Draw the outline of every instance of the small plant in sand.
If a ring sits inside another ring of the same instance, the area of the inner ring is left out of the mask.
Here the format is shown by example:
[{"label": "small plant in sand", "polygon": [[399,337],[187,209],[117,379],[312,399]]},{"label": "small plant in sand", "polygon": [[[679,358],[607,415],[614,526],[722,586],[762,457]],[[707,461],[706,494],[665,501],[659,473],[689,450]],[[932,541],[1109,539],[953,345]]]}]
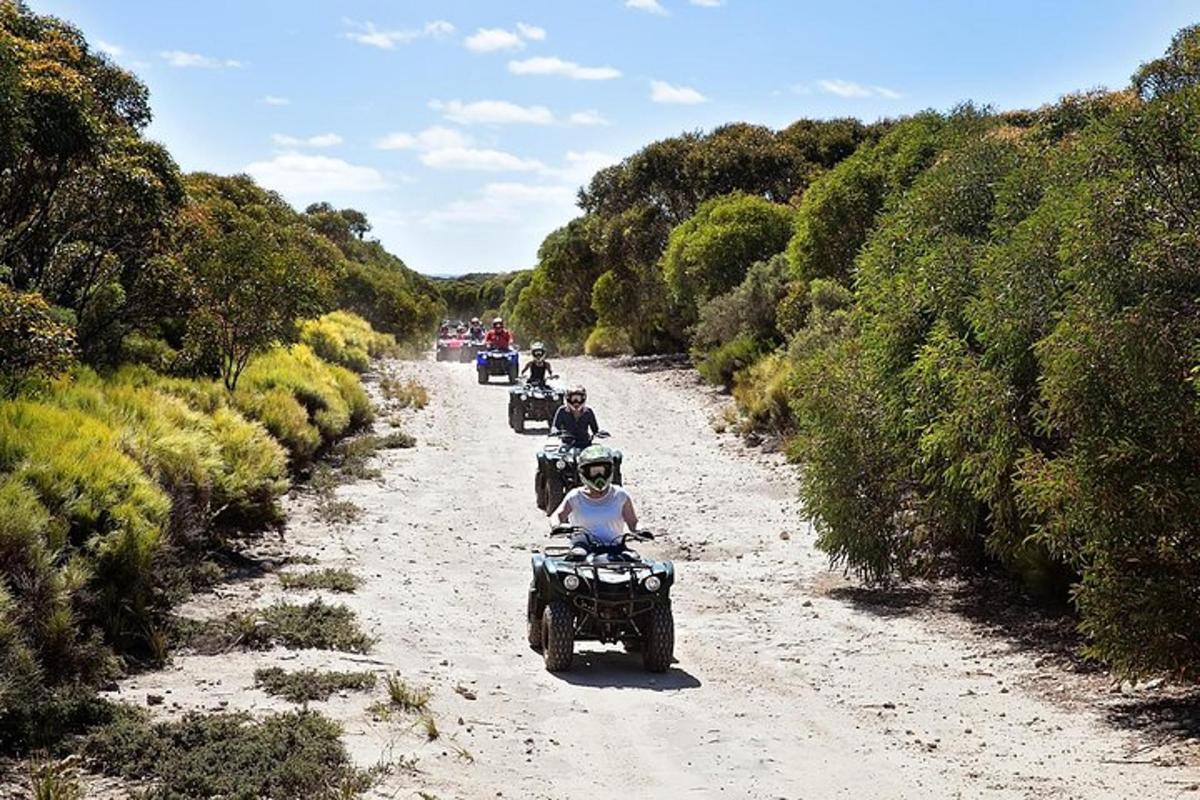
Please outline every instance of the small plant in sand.
[{"label": "small plant in sand", "polygon": [[362,508],[351,501],[341,500],[329,500],[318,505],[317,510],[318,519],[327,524],[350,524],[358,520],[362,514]]},{"label": "small plant in sand", "polygon": [[346,593],[354,592],[361,584],[362,580],[357,576],[345,569],[335,568],[327,568],[319,570],[299,573],[282,573],[278,576],[284,589],[319,590]]},{"label": "small plant in sand", "polygon": [[274,696],[278,696],[292,703],[303,703],[326,700],[334,693],[344,691],[365,691],[374,687],[376,680],[375,675],[369,672],[347,672],[308,670],[289,672],[277,667],[256,670],[255,675],[255,686]]},{"label": "small plant in sand", "polygon": [[67,762],[48,761],[33,763],[30,768],[30,797],[34,800],[83,800],[83,790],[77,778]]},{"label": "small plant in sand", "polygon": [[402,431],[394,431],[383,436],[378,439],[378,446],[382,449],[405,449],[415,447],[416,441],[414,437]]},{"label": "small plant in sand", "polygon": [[422,384],[414,380],[403,381],[393,374],[388,374],[380,381],[380,388],[385,398],[401,408],[423,409],[428,403],[428,392]]},{"label": "small plant in sand", "polygon": [[176,620],[177,638],[202,653],[220,653],[236,648],[260,650],[276,645],[298,649],[310,648],[354,652],[367,652],[376,640],[358,627],[354,612],[343,605],[328,604],[318,599],[303,605],[280,602],[259,611],[236,612],[217,620],[199,621],[182,619]]}]

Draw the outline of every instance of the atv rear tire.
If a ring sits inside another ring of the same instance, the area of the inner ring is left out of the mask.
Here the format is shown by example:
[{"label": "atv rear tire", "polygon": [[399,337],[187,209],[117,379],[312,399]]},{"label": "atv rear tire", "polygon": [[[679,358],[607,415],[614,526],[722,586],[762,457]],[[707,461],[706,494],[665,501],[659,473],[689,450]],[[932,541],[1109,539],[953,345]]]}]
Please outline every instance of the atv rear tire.
[{"label": "atv rear tire", "polygon": [[656,605],[648,614],[645,636],[642,643],[644,668],[651,672],[660,673],[668,671],[673,660],[674,632],[673,615],[668,605]]},{"label": "atv rear tire", "polygon": [[478,367],[477,372],[478,384],[487,384],[489,381],[488,377],[488,373],[486,367]]},{"label": "atv rear tire", "polygon": [[574,616],[570,606],[561,600],[550,602],[543,611],[541,639],[545,666],[548,671],[562,671],[570,668],[573,660],[574,638]]},{"label": "atv rear tire", "polygon": [[437,362],[441,362],[445,360],[445,356],[444,352],[442,348],[437,348],[435,352],[435,359]]},{"label": "atv rear tire", "polygon": [[527,611],[527,637],[529,645],[533,650],[541,652],[543,647],[543,633],[541,616],[538,612],[538,608],[536,588],[532,584],[528,592]]}]

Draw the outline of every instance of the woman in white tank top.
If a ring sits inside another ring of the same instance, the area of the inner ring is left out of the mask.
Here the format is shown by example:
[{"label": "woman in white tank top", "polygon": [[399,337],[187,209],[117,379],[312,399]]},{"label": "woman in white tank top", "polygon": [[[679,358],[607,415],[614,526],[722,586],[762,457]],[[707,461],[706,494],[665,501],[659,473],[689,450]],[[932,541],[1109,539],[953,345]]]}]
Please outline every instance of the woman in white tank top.
[{"label": "woman in white tank top", "polygon": [[579,456],[578,467],[582,485],[568,492],[555,513],[560,523],[568,523],[588,530],[594,539],[603,544],[616,544],[624,533],[626,525],[630,531],[637,529],[638,521],[631,497],[624,488],[611,482],[614,471],[614,458],[610,449],[599,444],[584,449]]}]

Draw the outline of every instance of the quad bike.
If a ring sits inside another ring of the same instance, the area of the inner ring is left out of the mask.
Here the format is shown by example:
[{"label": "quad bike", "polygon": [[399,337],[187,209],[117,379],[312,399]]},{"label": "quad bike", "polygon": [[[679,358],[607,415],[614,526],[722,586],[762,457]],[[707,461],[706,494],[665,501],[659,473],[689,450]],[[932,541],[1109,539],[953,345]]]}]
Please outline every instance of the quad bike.
[{"label": "quad bike", "polygon": [[519,357],[516,349],[502,350],[491,349],[484,351],[480,351],[476,357],[475,362],[479,384],[487,384],[493,375],[507,376],[509,384],[516,384],[519,374]]},{"label": "quad bike", "polygon": [[[556,411],[563,405],[565,392],[561,389],[547,384],[527,383],[521,386],[510,389],[508,411],[509,423],[513,430],[519,433],[524,432],[526,420],[544,421],[548,425],[552,424]],[[550,379],[558,377],[551,374]]]},{"label": "quad bike", "polygon": [[461,362],[466,363],[471,363],[475,362],[480,352],[486,350],[486,344],[482,339],[474,338],[469,338],[463,341],[459,352]]},{"label": "quad bike", "polygon": [[464,340],[457,338],[452,337],[448,338],[441,338],[437,341],[436,352],[436,361],[449,361],[456,362],[462,359],[461,352],[464,344]]},{"label": "quad bike", "polygon": [[[561,441],[561,434],[553,432],[549,436],[560,438],[559,442],[545,445],[537,455],[537,471],[535,477],[535,498],[538,508],[550,515],[558,506],[567,492],[579,485],[579,479],[576,461],[581,449],[566,441]],[[614,450],[614,466],[613,483],[622,484],[622,463],[623,457],[620,451]],[[599,431],[595,438],[608,438],[610,434],[606,431]]]},{"label": "quad bike", "polygon": [[673,661],[674,627],[669,593],[674,581],[673,562],[643,560],[640,555],[626,546],[629,541],[646,541],[655,538],[649,531],[626,533],[618,543],[604,544],[584,529],[571,526],[556,526],[551,536],[571,536],[571,545],[551,545],[531,557],[533,576],[527,600],[527,638],[531,647],[542,652],[547,671],[559,671],[571,668],[575,641],[621,642],[629,652],[641,651],[644,667],[651,672],[665,672]]}]

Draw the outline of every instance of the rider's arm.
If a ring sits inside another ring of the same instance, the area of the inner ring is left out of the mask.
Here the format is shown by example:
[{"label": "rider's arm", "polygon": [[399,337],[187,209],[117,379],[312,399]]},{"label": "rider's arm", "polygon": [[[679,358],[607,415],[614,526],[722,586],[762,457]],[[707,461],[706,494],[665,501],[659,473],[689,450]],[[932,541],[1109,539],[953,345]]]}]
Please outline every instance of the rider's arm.
[{"label": "rider's arm", "polygon": [[520,375],[524,375],[528,370],[529,372],[532,362],[526,362],[524,366],[521,368]]},{"label": "rider's arm", "polygon": [[568,523],[571,511],[571,505],[570,496],[564,498],[555,512],[560,523]]},{"label": "rider's arm", "polygon": [[593,410],[589,408],[589,413],[585,424],[589,427],[593,436],[599,432],[599,427]]},{"label": "rider's arm", "polygon": [[634,531],[638,530],[638,520],[632,499],[627,496],[622,509],[622,516],[630,531]]}]

